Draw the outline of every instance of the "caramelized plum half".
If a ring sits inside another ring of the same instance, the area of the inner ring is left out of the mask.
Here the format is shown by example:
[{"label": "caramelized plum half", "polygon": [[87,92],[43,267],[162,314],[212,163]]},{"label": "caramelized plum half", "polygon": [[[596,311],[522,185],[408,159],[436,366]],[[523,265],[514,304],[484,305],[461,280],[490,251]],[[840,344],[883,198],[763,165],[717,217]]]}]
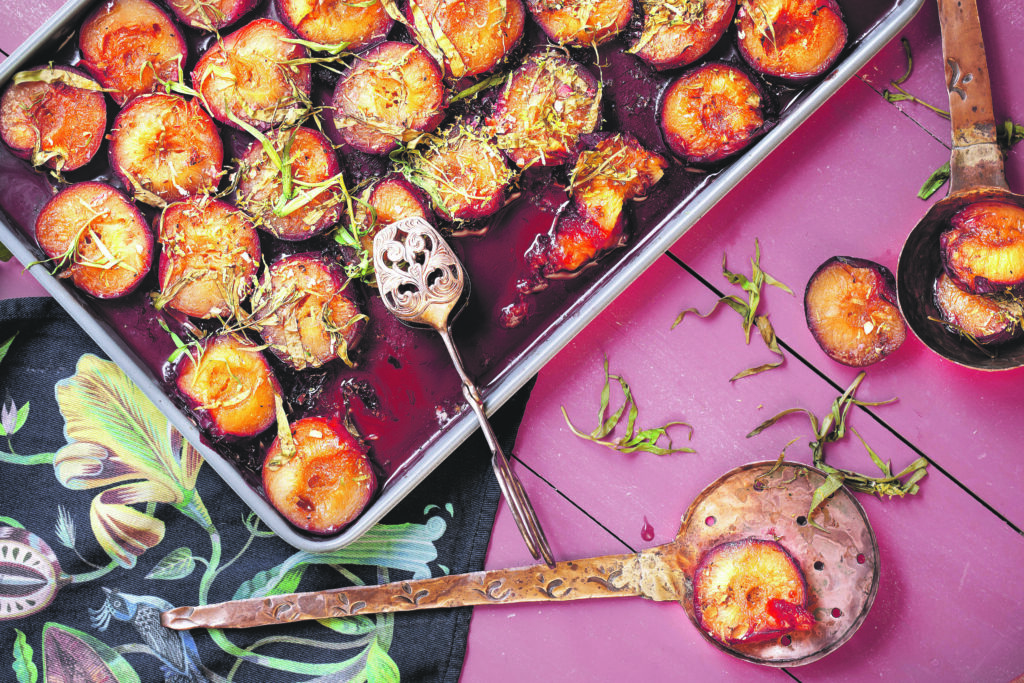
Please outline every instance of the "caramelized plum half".
[{"label": "caramelized plum half", "polygon": [[633,10],[633,0],[578,0],[574,3],[563,0],[527,0],[527,7],[534,18],[551,40],[561,44],[573,46],[589,46],[602,44],[610,40],[626,28],[632,18]]},{"label": "caramelized plum half", "polygon": [[233,24],[258,5],[258,0],[166,0],[168,5],[180,22],[197,29],[209,31],[213,31]]},{"label": "caramelized plum half", "polygon": [[87,164],[96,154],[102,142],[107,122],[106,102],[100,84],[77,69],[61,66],[36,68],[16,74],[0,99],[0,136],[15,156],[28,160],[35,166],[45,165],[59,171],[73,171]]},{"label": "caramelized plum half", "polygon": [[836,0],[739,0],[736,15],[738,46],[741,55],[753,69],[768,76],[795,81],[802,81],[821,75],[835,63],[846,44],[848,29]]},{"label": "caramelized plum half", "polygon": [[357,56],[352,66],[343,73],[336,84],[333,97],[334,122],[345,142],[362,151],[373,154],[385,154],[425,132],[433,131],[443,119],[446,97],[441,72],[432,57],[420,46],[391,41],[380,44]]},{"label": "caramelized plum half", "polygon": [[176,381],[177,388],[188,400],[191,408],[199,414],[208,416],[214,432],[221,435],[249,437],[259,434],[275,423],[276,413],[275,397],[281,397],[281,387],[259,347],[248,340],[231,335],[220,335],[207,340],[201,351],[183,355],[182,365]]},{"label": "caramelized plum half", "polygon": [[263,488],[272,505],[291,523],[307,532],[324,535],[334,533],[354,520],[366,506],[376,488],[376,477],[364,445],[341,425],[321,417],[308,417],[291,424],[291,449],[285,447],[280,436],[272,443],[263,464]]},{"label": "caramelized plum half", "polygon": [[422,191],[402,176],[392,175],[367,188],[356,205],[354,222],[358,231],[363,248],[368,252],[373,253],[373,240],[377,232],[382,228],[404,218],[419,217],[431,222],[433,217],[428,202]]},{"label": "caramelized plum half", "polygon": [[414,156],[411,170],[407,171],[409,179],[421,188],[430,197],[434,211],[446,219],[459,222],[479,219],[492,215],[505,204],[515,176],[504,156],[491,139],[480,129],[463,122],[457,122],[446,130],[419,155]]},{"label": "caramelized plum half", "polygon": [[310,65],[296,62],[308,56],[305,47],[290,41],[296,37],[285,25],[270,19],[262,18],[253,21],[211,45],[192,71],[193,87],[200,92],[213,117],[224,124],[241,129],[237,119],[259,130],[297,122],[307,111],[312,82]]},{"label": "caramelized plum half", "polygon": [[349,352],[357,346],[363,334],[366,319],[355,302],[346,292],[346,278],[340,268],[327,262],[319,254],[305,253],[285,257],[270,266],[265,273],[261,285],[252,295],[253,318],[257,320],[261,336],[279,358],[298,370],[318,367],[339,357],[350,366]]},{"label": "caramelized plum half", "polygon": [[212,192],[218,186],[223,165],[223,147],[219,133],[213,121],[197,100],[188,100],[176,95],[153,93],[135,98],[124,107],[115,119],[110,138],[110,165],[136,200],[155,206],[161,206],[196,194]]},{"label": "caramelized plum half", "polygon": [[288,163],[289,184],[286,196],[283,172],[271,159],[262,143],[258,140],[252,143],[239,161],[239,180],[237,190],[237,205],[253,217],[257,226],[284,240],[303,240],[323,232],[338,221],[343,211],[343,194],[340,183],[341,168],[336,154],[328,138],[317,130],[301,127],[268,134],[268,142],[277,152],[283,163]]},{"label": "caramelized plum half", "polygon": [[786,549],[776,541],[751,539],[721,543],[705,553],[695,571],[693,581],[693,595],[695,616],[702,630],[716,640],[726,644],[751,643],[779,637],[792,632],[812,630],[816,621],[807,608],[807,586],[801,569]]},{"label": "caramelized plum half", "polygon": [[309,41],[325,45],[345,44],[347,51],[354,52],[362,50],[385,39],[395,22],[388,14],[380,0],[352,2],[352,0],[275,0],[275,6],[283,21],[301,37]]},{"label": "caramelized plum half", "polygon": [[70,278],[77,287],[98,298],[113,298],[122,296],[134,290],[149,270],[153,257],[153,235],[143,216],[130,200],[114,188],[99,182],[84,182],[70,185],[48,201],[39,214],[35,226],[36,239],[50,260],[55,262],[61,278]]},{"label": "caramelized plum half", "polygon": [[111,96],[120,106],[137,95],[155,91],[162,81],[176,81],[179,69],[184,67],[187,57],[187,47],[182,35],[170,17],[158,6],[148,0],[109,0],[100,5],[83,23],[79,37],[79,46],[81,53],[81,66],[94,76],[104,87],[112,89]]},{"label": "caramelized plum half", "polygon": [[743,149],[762,133],[765,124],[763,94],[751,78],[742,70],[732,65],[711,62],[687,72],[670,85],[664,97],[661,113],[661,125],[667,143],[674,153],[691,164],[709,164],[718,162]]},{"label": "caramelized plum half", "polygon": [[201,318],[230,318],[241,302],[251,292],[261,256],[258,235],[250,220],[240,211],[225,202],[204,195],[167,206],[158,220],[158,238],[162,247],[159,266],[160,293],[156,301],[157,309],[167,306],[190,316]]},{"label": "caramelized plum half", "polygon": [[727,29],[735,11],[736,0],[640,0],[640,7],[643,13],[643,28],[640,36],[629,50],[659,71],[691,64],[707,54],[721,38]]},{"label": "caramelized plum half", "polygon": [[457,2],[446,0],[409,0],[405,14],[413,29],[416,39],[441,65],[447,76],[457,80],[491,71],[518,43],[523,35],[526,11],[521,0],[464,0]]},{"label": "caramelized plum half", "polygon": [[985,201],[971,204],[960,210],[951,220],[951,227],[940,235],[940,245],[945,272],[963,289],[974,294],[993,293],[1009,290],[1017,293],[1024,292],[1024,208],[1009,203],[997,201]]},{"label": "caramelized plum half", "polygon": [[934,287],[934,300],[942,319],[955,331],[969,336],[981,344],[993,344],[1009,340],[1019,335],[1024,325],[1024,302],[1014,297],[971,294],[960,289],[947,274],[942,273],[936,281]]},{"label": "caramelized plum half", "polygon": [[559,215],[553,228],[548,234],[538,236],[526,254],[527,262],[531,269],[546,277],[556,278],[570,276],[585,265],[592,263],[598,253],[624,245],[626,221],[620,203],[620,211],[608,210],[602,206],[599,215],[592,209],[589,214],[585,208],[573,202]]},{"label": "caramelized plum half", "polygon": [[906,337],[906,325],[898,308],[894,275],[884,266],[865,259],[836,256],[828,260],[817,269],[808,282],[804,298],[806,321],[815,340],[828,356],[840,363],[855,367],[862,367],[878,362],[900,347]]},{"label": "caramelized plum half", "polygon": [[573,155],[581,135],[592,133],[600,123],[601,103],[601,87],[597,80],[586,68],[559,52],[547,51],[529,55],[506,81],[488,123],[494,129],[497,143],[520,168],[536,165],[558,165],[564,163]]}]

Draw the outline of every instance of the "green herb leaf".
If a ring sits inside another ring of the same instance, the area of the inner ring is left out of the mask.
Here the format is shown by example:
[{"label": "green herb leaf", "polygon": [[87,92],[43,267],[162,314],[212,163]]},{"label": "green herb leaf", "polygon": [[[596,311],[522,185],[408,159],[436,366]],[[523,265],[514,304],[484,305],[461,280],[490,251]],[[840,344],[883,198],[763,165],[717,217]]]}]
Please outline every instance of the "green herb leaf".
[{"label": "green herb leaf", "polygon": [[722,296],[707,313],[701,313],[695,308],[686,309],[679,314],[672,325],[672,329],[679,325],[686,315],[693,313],[702,318],[706,318],[713,314],[723,303],[743,317],[743,326],[746,344],[750,342],[751,329],[756,326],[763,341],[770,351],[778,355],[780,360],[742,370],[729,380],[733,381],[779,367],[784,363],[784,355],[779,346],[772,326],[767,316],[757,314],[763,287],[767,285],[776,287],[793,295],[792,289],[760,268],[760,243],[755,240],[755,254],[751,261],[752,272],[750,278],[740,273],[728,271],[726,258],[723,254],[722,268],[723,275],[730,283],[743,289],[749,295],[746,301],[735,295]]},{"label": "green herb leaf", "polygon": [[[679,421],[669,422],[663,426],[637,431],[636,425],[639,412],[628,383],[620,376],[610,374],[608,360],[606,356],[603,366],[605,377],[604,385],[601,392],[598,414],[598,427],[588,434],[575,427],[570,420],[564,406],[560,409],[570,430],[577,436],[622,453],[644,452],[660,455],[682,452],[696,452],[692,449],[674,446],[668,431],[672,426],[685,426],[689,429],[688,439],[692,439],[693,429],[689,424]],[[623,394],[623,402],[611,415],[607,415],[610,403],[611,383],[613,379],[618,382]],[[607,438],[619,424],[628,408],[627,423],[624,436],[613,440]],[[662,439],[666,441],[666,445],[659,445]]]},{"label": "green herb leaf", "polygon": [[919,190],[917,196],[921,199],[928,199],[937,191],[949,180],[951,172],[950,163],[946,162],[945,164],[932,173]]},{"label": "green herb leaf", "polygon": [[0,262],[5,262],[9,261],[12,257],[12,253],[0,242]]},{"label": "green herb leaf", "polygon": [[[794,408],[783,411],[760,424],[748,434],[747,438],[756,436],[788,415],[803,413],[809,417],[814,438],[810,443],[813,465],[827,474],[826,481],[814,493],[808,515],[809,520],[825,500],[843,485],[854,491],[889,497],[918,494],[919,488],[917,484],[927,473],[928,460],[923,457],[918,458],[898,474],[893,475],[889,464],[883,461],[855,430],[851,429],[865,448],[871,460],[880,471],[882,476],[875,477],[829,466],[825,460],[825,445],[843,439],[846,433],[849,410],[855,406],[865,407],[885,405],[897,400],[867,401],[856,398],[856,391],[867,374],[862,371],[841,396],[833,401],[828,415],[821,421],[808,409]],[[779,459],[780,464],[785,454],[785,449]]]}]

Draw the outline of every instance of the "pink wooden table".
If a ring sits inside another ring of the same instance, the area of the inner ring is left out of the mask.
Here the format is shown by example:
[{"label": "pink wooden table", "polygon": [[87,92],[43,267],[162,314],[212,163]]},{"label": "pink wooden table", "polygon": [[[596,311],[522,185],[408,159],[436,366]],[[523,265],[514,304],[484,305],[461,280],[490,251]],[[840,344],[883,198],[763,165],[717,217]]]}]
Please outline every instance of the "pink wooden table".
[{"label": "pink wooden table", "polygon": [[[930,205],[914,196],[922,181],[949,157],[949,124],[916,104],[889,105],[879,94],[905,67],[902,49],[894,42],[750,175],[542,371],[526,412],[517,447],[520,470],[559,559],[626,552],[670,541],[689,502],[705,485],[739,463],[775,458],[790,438],[803,437],[788,450],[790,459],[809,462],[807,422],[794,417],[754,439],[743,438],[750,429],[780,410],[801,405],[821,415],[857,372],[832,362],[818,349],[804,323],[801,299],[772,288],[762,302],[787,350],[784,368],[732,383],[727,379],[743,368],[772,359],[757,342],[745,347],[738,317],[728,309],[707,320],[691,319],[670,331],[677,312],[690,307],[709,308],[717,296],[702,280],[731,294],[720,269],[723,252],[734,270],[747,271],[755,240],[761,243],[763,268],[799,293],[818,264],[837,253],[876,260],[894,269],[902,240]],[[839,650],[816,663],[784,672],[735,660],[704,642],[678,605],[630,599],[480,608],[474,612],[463,681],[730,680],[846,680],[1009,681],[1024,672],[1024,461],[1021,451],[1024,370],[989,375],[958,368],[934,356],[913,337],[898,352],[870,370],[859,395],[869,399],[900,398],[897,403],[854,414],[850,422],[885,460],[900,468],[923,453],[934,463],[919,496],[889,501],[860,496],[879,539],[881,578],[877,601],[859,632]],[[593,427],[605,356],[635,390],[643,427],[681,418],[694,426],[693,455],[621,455],[575,438],[562,420],[561,405],[579,425]],[[1024,116],[1024,85],[1017,74],[1024,55],[1024,15],[1017,0],[980,2],[998,117]],[[929,2],[905,32],[913,48],[915,71],[905,86],[928,101],[945,106],[937,11]],[[55,0],[26,4],[3,0],[0,50],[10,52],[60,4]],[[521,566],[531,562],[506,507],[500,508],[487,560],[487,568]],[[0,265],[0,297],[43,293],[15,263]],[[829,451],[831,463],[868,472],[872,466],[860,445],[852,441]],[[1024,157],[1017,151],[1007,161],[1009,186],[1024,189]],[[645,519],[655,531],[652,542],[641,539]]]}]

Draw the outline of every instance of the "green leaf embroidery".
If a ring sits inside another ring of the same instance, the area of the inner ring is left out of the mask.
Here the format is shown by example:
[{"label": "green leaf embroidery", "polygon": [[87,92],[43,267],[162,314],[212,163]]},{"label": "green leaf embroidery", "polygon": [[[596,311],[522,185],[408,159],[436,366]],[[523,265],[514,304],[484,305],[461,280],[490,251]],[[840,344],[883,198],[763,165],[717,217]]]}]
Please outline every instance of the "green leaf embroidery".
[{"label": "green leaf embroidery", "polygon": [[20,629],[15,629],[16,636],[13,651],[13,659],[12,666],[18,683],[35,683],[38,679],[38,670],[33,660],[33,649],[29,644],[26,636]]},{"label": "green leaf embroidery", "polygon": [[[821,421],[811,411],[801,408],[787,409],[763,422],[747,434],[747,438],[756,436],[785,417],[797,413],[805,414],[809,419],[814,437],[810,443],[813,465],[826,473],[826,481],[814,492],[807,516],[811,519],[815,511],[841,486],[845,485],[854,491],[889,497],[918,494],[918,483],[927,473],[928,460],[921,456],[897,474],[893,474],[890,464],[883,461],[855,430],[849,428],[861,442],[872,461],[881,472],[881,476],[875,477],[829,466],[825,460],[825,446],[845,437],[849,410],[855,406],[865,407],[885,405],[894,402],[896,398],[883,401],[863,401],[855,397],[856,391],[867,374],[862,371],[841,396],[833,401],[829,414]],[[779,459],[780,464],[785,454],[784,450]]]},{"label": "green leaf embroidery", "polygon": [[400,683],[400,674],[397,665],[388,654],[375,638],[367,653],[367,683]]},{"label": "green leaf embroidery", "polygon": [[0,361],[1,363],[8,352],[13,342],[17,335],[17,331],[15,334],[10,337],[0,345]]},{"label": "green leaf embroidery", "polygon": [[15,425],[11,433],[12,434],[18,432],[27,420],[29,412],[30,402],[27,401],[22,407],[18,409]]},{"label": "green leaf embroidery", "polygon": [[692,313],[702,318],[710,317],[723,304],[731,308],[743,318],[743,326],[746,344],[750,342],[751,330],[756,326],[763,341],[768,349],[779,357],[779,360],[742,370],[730,378],[730,382],[779,367],[784,361],[784,356],[778,344],[776,336],[768,317],[757,313],[764,285],[774,286],[792,295],[792,289],[760,268],[760,243],[755,239],[755,254],[751,261],[752,271],[750,279],[740,273],[728,271],[726,258],[723,254],[722,268],[723,275],[730,283],[739,287],[748,294],[747,301],[736,295],[728,295],[721,297],[707,313],[701,313],[695,308],[686,309],[679,314],[673,324],[672,329],[679,325],[687,315]]},{"label": "green leaf embroidery", "polygon": [[[688,438],[692,438],[693,430],[689,424],[679,421],[668,422],[665,426],[636,431],[638,409],[628,383],[620,376],[610,374],[607,356],[603,364],[605,380],[600,396],[600,404],[598,412],[598,427],[588,434],[584,433],[575,427],[570,420],[564,406],[560,409],[570,430],[577,436],[622,453],[631,453],[639,451],[660,455],[682,452],[694,453],[693,449],[682,447],[674,447],[668,429],[676,425],[688,427],[689,432]],[[610,388],[612,379],[617,381],[623,393],[623,402],[610,416],[606,416],[610,401]],[[618,439],[612,440],[605,439],[621,421],[622,415],[628,408],[626,433]],[[659,441],[663,438],[668,442],[665,446],[660,446]]]},{"label": "green leaf embroidery", "polygon": [[78,671],[89,671],[95,680],[112,681],[119,683],[140,683],[140,678],[130,664],[115,650],[88,633],[60,624],[49,622],[43,628],[43,681],[68,681],[80,679],[75,670],[67,671],[68,663],[67,653],[72,652],[76,654],[71,661]]},{"label": "green leaf embroidery", "polygon": [[179,547],[171,552],[159,561],[155,567],[146,575],[146,579],[169,580],[175,580],[188,577],[195,569],[196,563],[190,549],[186,547]]}]

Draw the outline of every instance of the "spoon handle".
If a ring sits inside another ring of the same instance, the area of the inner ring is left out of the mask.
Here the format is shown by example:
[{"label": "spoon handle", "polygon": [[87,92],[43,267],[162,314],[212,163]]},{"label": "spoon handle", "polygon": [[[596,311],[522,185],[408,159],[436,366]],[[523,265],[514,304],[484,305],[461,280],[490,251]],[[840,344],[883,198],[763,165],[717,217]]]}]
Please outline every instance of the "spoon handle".
[{"label": "spoon handle", "polygon": [[996,143],[996,126],[993,109],[990,77],[976,0],[938,0],[945,73],[950,106],[953,138],[950,192],[981,186],[1007,188],[1002,154]]},{"label": "spoon handle", "polygon": [[321,591],[255,598],[194,607],[177,607],[164,612],[160,620],[165,627],[178,630],[197,628],[243,628],[313,619],[471,605],[561,601],[594,598],[640,596],[654,600],[677,600],[685,594],[683,574],[673,563],[674,545],[666,544],[635,554],[611,555],[581,560],[558,562],[553,569],[540,565],[522,568],[494,570],[369,586],[357,586]]},{"label": "spoon handle", "polygon": [[534,559],[542,559],[548,567],[553,568],[555,564],[549,544],[531,503],[521,482],[511,467],[487,418],[482,399],[475,384],[466,373],[457,349],[446,325],[438,329],[462,382],[462,388],[464,396],[477,417],[485,438],[492,452],[492,466],[503,496],[510,508],[514,520]]}]

